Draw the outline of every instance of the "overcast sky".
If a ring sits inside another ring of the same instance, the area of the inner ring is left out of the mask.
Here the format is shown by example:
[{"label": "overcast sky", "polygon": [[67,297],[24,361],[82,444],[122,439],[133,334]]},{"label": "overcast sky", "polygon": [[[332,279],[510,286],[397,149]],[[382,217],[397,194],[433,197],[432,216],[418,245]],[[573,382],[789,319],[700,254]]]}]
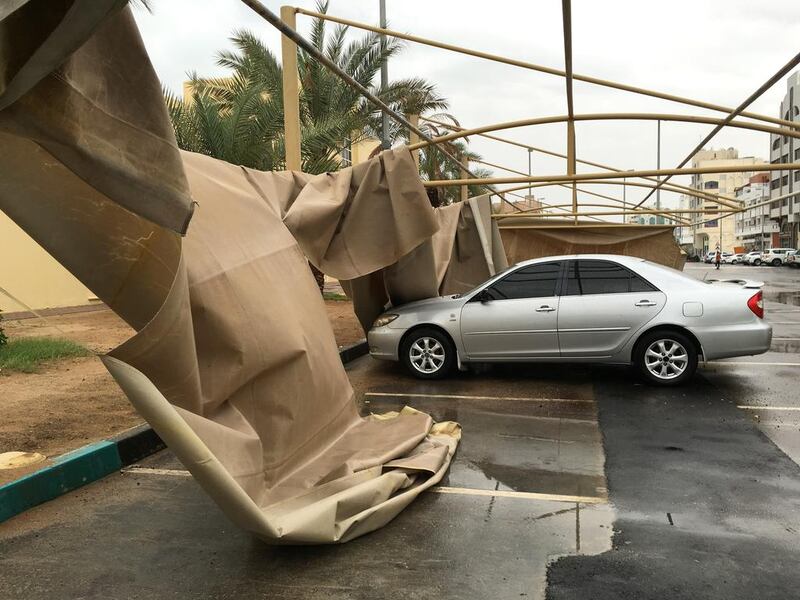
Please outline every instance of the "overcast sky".
[{"label": "overcast sky", "polygon": [[[573,68],[575,72],[735,107],[800,50],[800,3],[795,0],[718,0],[622,1],[574,0],[572,4],[573,38]],[[438,1],[386,0],[390,28],[556,68],[564,69],[561,4],[559,0],[442,0]],[[423,76],[435,84],[463,126],[472,127],[511,120],[566,114],[565,87],[561,78],[409,43],[403,53],[389,64],[390,77]],[[276,53],[280,52],[279,34],[237,0],[151,0],[152,14],[136,8],[136,17],[157,73],[165,85],[178,92],[188,72],[195,71],[201,76],[218,76],[226,73],[215,64],[218,51],[231,47],[228,38],[235,29],[247,28],[257,33]],[[577,157],[627,169],[643,169],[656,167],[656,122],[606,121],[576,124]],[[575,81],[575,113],[608,112],[651,112],[719,115],[711,112]],[[713,126],[673,123],[662,123],[662,168],[674,168]],[[566,151],[564,124],[507,130],[499,135],[562,153]],[[742,156],[770,157],[768,134],[729,129],[717,135],[713,147],[736,147]],[[470,146],[487,160],[526,172],[528,158],[526,150],[473,136]],[[378,23],[378,0],[332,0],[329,13],[373,24]],[[786,86],[782,80],[751,106],[750,110],[777,117]],[[534,174],[565,173],[565,161],[534,153]],[[548,203],[569,202],[569,192],[561,188],[546,188],[539,191]],[[311,18],[298,15],[300,33],[307,33]],[[295,5],[314,9],[314,0],[296,0]],[[277,13],[281,2],[267,0],[264,4]],[[645,192],[628,190],[628,199],[639,199]],[[661,199],[673,205],[677,196],[665,193]],[[619,188],[607,188],[608,194],[620,196]]]}]

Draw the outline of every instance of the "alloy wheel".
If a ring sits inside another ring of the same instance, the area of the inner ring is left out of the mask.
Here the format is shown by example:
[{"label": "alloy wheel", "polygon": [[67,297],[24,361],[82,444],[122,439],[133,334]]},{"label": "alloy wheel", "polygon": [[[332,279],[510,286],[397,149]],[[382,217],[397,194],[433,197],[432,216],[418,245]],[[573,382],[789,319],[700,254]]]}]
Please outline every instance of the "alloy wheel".
[{"label": "alloy wheel", "polygon": [[439,341],[431,337],[420,337],[409,347],[409,357],[411,365],[417,370],[422,373],[429,374],[435,373],[441,369],[445,361],[445,350]]},{"label": "alloy wheel", "polygon": [[647,370],[656,378],[662,380],[670,380],[679,377],[686,369],[689,363],[689,356],[685,347],[680,343],[671,339],[661,339],[655,341],[649,345],[645,352],[644,359]]}]

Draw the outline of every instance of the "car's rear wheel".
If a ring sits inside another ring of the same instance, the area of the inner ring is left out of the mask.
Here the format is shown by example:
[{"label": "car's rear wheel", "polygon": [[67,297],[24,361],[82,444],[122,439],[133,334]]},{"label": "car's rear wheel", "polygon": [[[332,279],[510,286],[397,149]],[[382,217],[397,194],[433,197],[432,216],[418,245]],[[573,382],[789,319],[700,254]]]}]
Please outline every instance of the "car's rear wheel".
[{"label": "car's rear wheel", "polygon": [[777,258],[772,260],[771,264],[776,267],[781,265],[781,260]]},{"label": "car's rear wheel", "polygon": [[761,259],[755,259],[753,262],[754,265],[756,266],[760,266],[762,262]]},{"label": "car's rear wheel", "polygon": [[452,372],[456,362],[456,350],[448,336],[439,330],[432,328],[421,328],[411,332],[403,341],[400,351],[402,361],[411,374],[421,379],[440,379]]},{"label": "car's rear wheel", "polygon": [[679,385],[684,383],[692,377],[697,369],[698,359],[697,351],[693,342],[685,335],[678,332],[668,331],[657,331],[646,335],[639,341],[634,358],[634,364],[644,379],[651,383],[659,385]]}]

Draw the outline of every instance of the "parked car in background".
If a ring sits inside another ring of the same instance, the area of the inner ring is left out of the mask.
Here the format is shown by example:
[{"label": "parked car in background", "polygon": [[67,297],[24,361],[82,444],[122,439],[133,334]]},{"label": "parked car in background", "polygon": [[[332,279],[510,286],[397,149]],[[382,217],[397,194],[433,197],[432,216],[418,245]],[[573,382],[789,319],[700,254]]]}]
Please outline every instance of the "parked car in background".
[{"label": "parked car in background", "polygon": [[761,257],[763,252],[759,251],[752,251],[745,255],[741,263],[745,265],[750,265],[759,266],[762,262]]},{"label": "parked car in background", "polygon": [[787,266],[795,268],[800,267],[800,256],[798,256],[798,250],[788,253],[786,259],[785,263]]},{"label": "parked car in background", "polygon": [[722,257],[721,262],[727,264],[739,264],[744,255],[743,253],[736,253],[738,254],[730,253],[723,253]]},{"label": "parked car in background", "polygon": [[773,248],[762,253],[761,260],[764,264],[775,266],[779,266],[783,265],[787,257],[788,253],[796,251],[791,248]]},{"label": "parked car in background", "polygon": [[534,259],[517,264],[466,293],[418,301],[388,310],[377,319],[368,334],[369,352],[376,359],[401,361],[416,378],[435,379],[473,362],[577,362],[633,365],[647,382],[673,386],[689,380],[695,371],[700,356],[707,360],[764,353],[770,348],[772,328],[764,319],[761,283],[738,280],[700,281],[678,271],[639,258],[613,255],[574,255]]},{"label": "parked car in background", "polygon": [[[710,264],[714,264],[716,255],[716,250],[708,252],[705,256],[704,262]],[[724,263],[726,262],[726,258],[733,256],[733,253],[729,252],[721,252],[721,262]]]}]

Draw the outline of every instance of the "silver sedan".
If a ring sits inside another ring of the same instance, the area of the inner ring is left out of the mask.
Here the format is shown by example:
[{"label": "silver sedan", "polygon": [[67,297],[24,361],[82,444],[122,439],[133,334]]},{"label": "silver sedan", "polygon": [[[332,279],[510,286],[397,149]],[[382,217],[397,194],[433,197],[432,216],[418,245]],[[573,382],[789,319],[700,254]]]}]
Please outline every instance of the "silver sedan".
[{"label": "silver sedan", "polygon": [[666,385],[681,384],[693,376],[700,358],[708,360],[765,353],[771,345],[772,328],[764,319],[761,283],[738,280],[699,281],[672,269],[639,258],[613,255],[576,255],[541,258],[522,262],[498,274],[468,293],[424,300],[393,308],[378,318],[367,336],[372,357],[402,362],[414,376],[430,379],[443,377],[456,368],[464,370],[469,362],[582,362],[633,365],[648,382]]}]

